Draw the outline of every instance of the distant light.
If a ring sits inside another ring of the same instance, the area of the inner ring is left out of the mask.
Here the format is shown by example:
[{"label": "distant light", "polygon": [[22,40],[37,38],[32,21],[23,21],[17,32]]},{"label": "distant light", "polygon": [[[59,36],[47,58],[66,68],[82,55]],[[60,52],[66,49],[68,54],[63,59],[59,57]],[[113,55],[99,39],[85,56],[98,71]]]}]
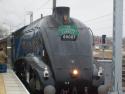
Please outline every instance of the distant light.
[{"label": "distant light", "polygon": [[7,46],[7,49],[11,49],[11,47],[9,46]]}]

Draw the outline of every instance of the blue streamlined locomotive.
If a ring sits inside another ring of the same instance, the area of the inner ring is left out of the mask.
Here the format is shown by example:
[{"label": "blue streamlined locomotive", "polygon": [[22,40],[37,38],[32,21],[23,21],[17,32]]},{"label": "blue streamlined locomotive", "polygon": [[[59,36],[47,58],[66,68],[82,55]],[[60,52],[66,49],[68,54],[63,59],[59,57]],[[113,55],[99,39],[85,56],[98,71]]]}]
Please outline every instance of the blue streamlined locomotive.
[{"label": "blue streamlined locomotive", "polygon": [[69,7],[56,7],[53,12],[53,14],[39,19],[26,26],[23,27],[12,34],[12,59],[14,63],[14,69],[19,78],[26,84],[33,93],[38,92],[46,94],[82,94],[91,91],[96,91],[97,89],[102,83],[103,76],[97,76],[98,72],[95,65],[94,66],[94,61],[92,53],[92,49],[93,39],[92,35],[89,29],[83,24],[79,21],[75,19],[70,17],[70,11]]}]

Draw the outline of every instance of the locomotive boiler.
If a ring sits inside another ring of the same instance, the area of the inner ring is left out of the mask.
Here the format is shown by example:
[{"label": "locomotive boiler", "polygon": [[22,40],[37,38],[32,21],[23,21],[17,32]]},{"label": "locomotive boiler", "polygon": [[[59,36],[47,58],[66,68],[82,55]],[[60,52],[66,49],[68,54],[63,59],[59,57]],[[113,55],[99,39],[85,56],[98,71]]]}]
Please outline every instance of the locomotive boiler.
[{"label": "locomotive boiler", "polygon": [[70,8],[68,7],[56,7],[54,10],[52,15],[46,16],[35,21],[28,25],[23,27],[12,34],[12,57],[14,68],[15,71],[19,78],[26,84],[30,91],[34,93],[39,92],[39,94],[82,94],[87,92],[88,93],[91,91],[97,91],[98,87],[102,84],[103,84],[103,76],[99,76],[94,61],[92,53],[93,43],[93,36],[89,28],[82,23],[76,19],[70,17]]}]

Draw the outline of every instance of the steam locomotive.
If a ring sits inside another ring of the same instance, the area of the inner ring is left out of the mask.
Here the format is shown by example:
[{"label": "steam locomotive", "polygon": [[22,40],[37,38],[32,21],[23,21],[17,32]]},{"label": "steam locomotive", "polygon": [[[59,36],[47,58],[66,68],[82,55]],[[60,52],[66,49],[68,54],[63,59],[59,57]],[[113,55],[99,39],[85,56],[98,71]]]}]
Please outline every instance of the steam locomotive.
[{"label": "steam locomotive", "polygon": [[98,75],[99,72],[94,63],[93,54],[92,56],[93,40],[93,36],[89,28],[76,19],[70,17],[70,8],[68,7],[56,7],[54,10],[52,15],[46,16],[35,21],[28,25],[21,28],[13,33],[11,43],[12,41],[12,55],[13,67],[15,71],[18,76],[28,87],[32,93],[40,92],[38,93],[41,94],[79,94],[88,93],[94,89],[94,91],[97,91],[98,87],[103,84],[104,80],[102,80],[103,76]]}]

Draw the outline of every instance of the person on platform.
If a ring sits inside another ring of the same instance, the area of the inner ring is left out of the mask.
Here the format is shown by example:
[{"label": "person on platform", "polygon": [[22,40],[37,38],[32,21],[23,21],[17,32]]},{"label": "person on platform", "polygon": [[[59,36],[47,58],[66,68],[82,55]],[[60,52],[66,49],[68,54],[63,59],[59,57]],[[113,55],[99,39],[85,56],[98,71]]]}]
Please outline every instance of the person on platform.
[{"label": "person on platform", "polygon": [[0,64],[5,64],[6,62],[7,56],[4,50],[2,49],[4,48],[0,48]]},{"label": "person on platform", "polygon": [[6,62],[7,56],[4,50],[2,49],[4,48],[0,48],[0,72],[6,72],[7,70],[7,66]]}]

